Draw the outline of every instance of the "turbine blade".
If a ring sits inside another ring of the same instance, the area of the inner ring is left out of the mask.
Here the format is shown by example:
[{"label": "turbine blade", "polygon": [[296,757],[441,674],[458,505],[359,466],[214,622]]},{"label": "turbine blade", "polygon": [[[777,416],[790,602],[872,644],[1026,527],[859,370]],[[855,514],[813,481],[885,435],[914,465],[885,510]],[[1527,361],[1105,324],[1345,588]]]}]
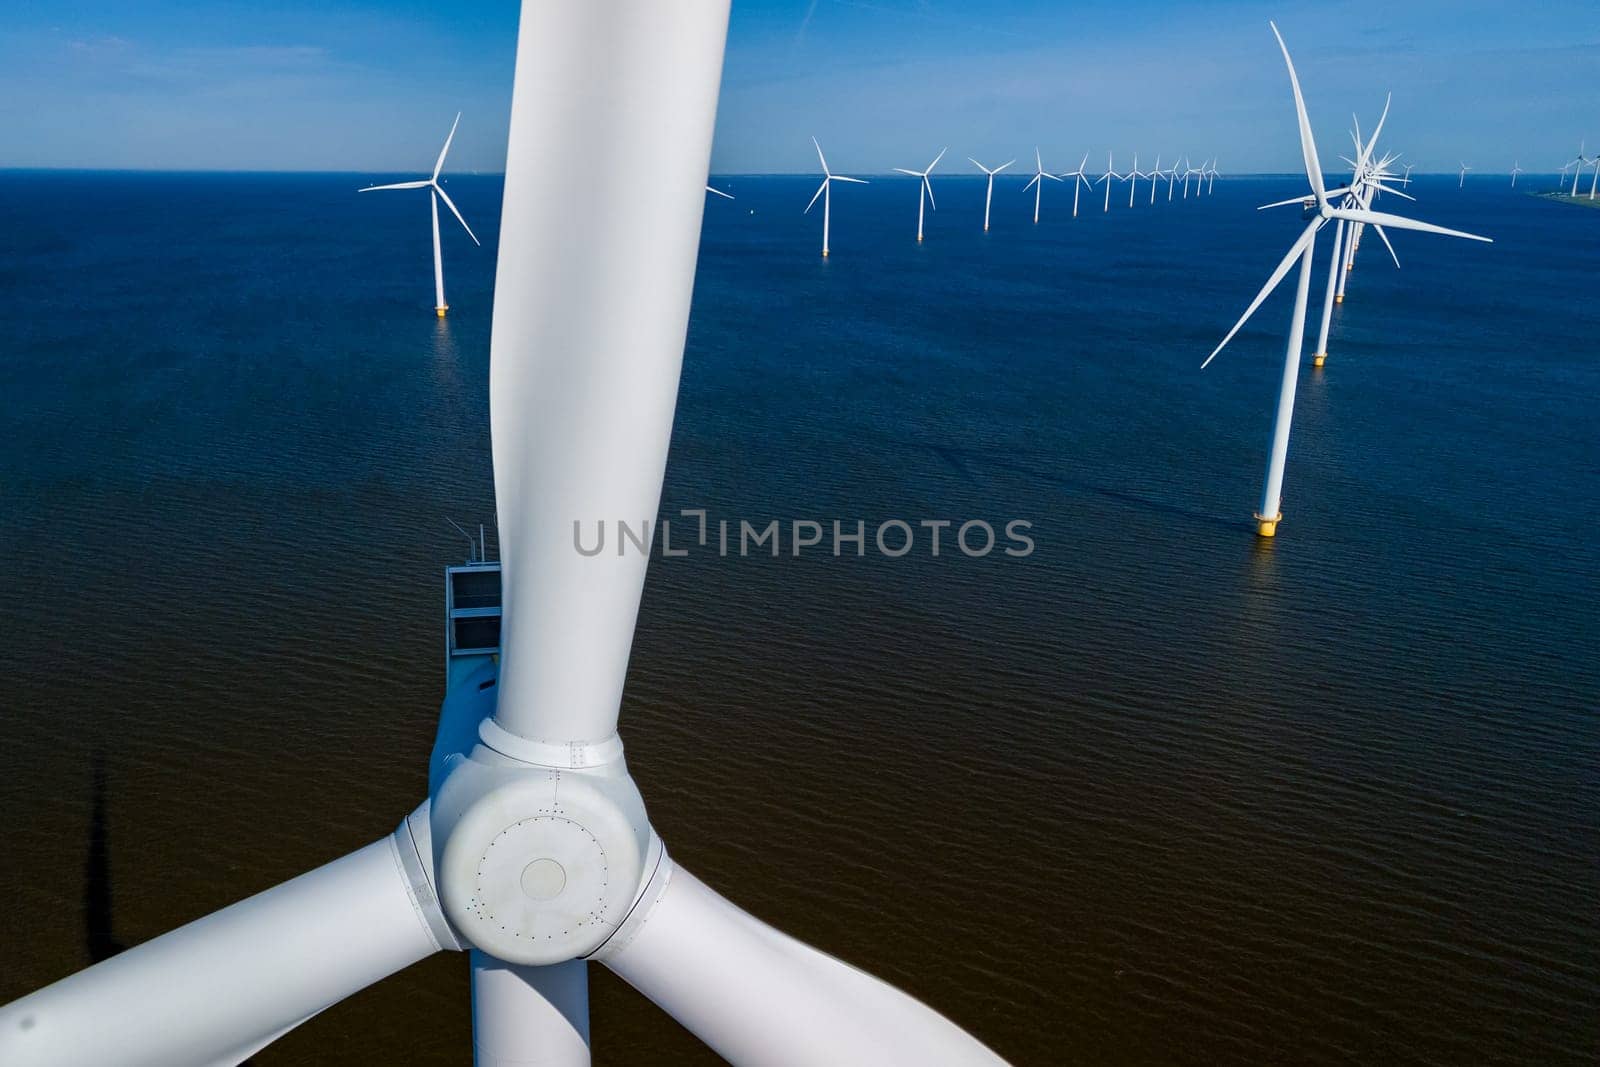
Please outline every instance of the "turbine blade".
[{"label": "turbine blade", "polygon": [[813,141],[815,147],[825,175],[828,174],[828,167],[819,144],[814,136]]},{"label": "turbine blade", "polygon": [[[828,185],[829,181],[833,180],[830,176],[824,178],[822,182],[817,189],[813,197],[803,212],[808,213],[811,208],[822,195]],[[838,179],[841,180],[851,180],[849,179]]]},{"label": "turbine blade", "polygon": [[986,174],[991,174],[995,172],[992,171],[976,160],[971,157],[966,158]]},{"label": "turbine blade", "polygon": [[1061,181],[1062,178],[1054,174],[1047,172],[1041,172],[1043,176],[1052,180]]},{"label": "turbine blade", "polygon": [[925,170],[924,175],[934,169],[949,149],[947,145],[944,149],[943,147],[938,154]]},{"label": "turbine blade", "polygon": [[1014,158],[1000,165],[994,169],[994,173],[998,173],[1006,169],[1015,163]]},{"label": "turbine blade", "polygon": [[845,182],[861,184],[869,184],[866,180],[838,175],[829,175],[830,179]]},{"label": "turbine blade", "polygon": [[441,187],[434,185],[434,190],[445,203],[451,212],[457,219],[475,243],[481,246],[481,242],[476,237],[453,202]]},{"label": "turbine blade", "polygon": [[637,932],[614,952],[601,951],[596,958],[736,1067],[771,1063],[872,1064],[887,1067],[1002,1067],[1004,1061],[944,1016],[884,982],[785,935],[738,908],[681,867],[674,867]]},{"label": "turbine blade", "polygon": [[450,147],[462,113],[458,112],[445,142],[438,157],[432,173],[432,179],[436,182]]},{"label": "turbine blade", "polygon": [[1292,246],[1243,314],[1219,344],[1201,365],[1203,370],[1232,339],[1265,300],[1280,283],[1303,253],[1307,244],[1312,241],[1323,220],[1317,217],[1309,223],[1301,235]]},{"label": "turbine blade", "polygon": [[913,171],[908,169],[895,167],[891,170],[911,176],[922,177],[922,172]]},{"label": "turbine blade", "polygon": [[1036,173],[1024,187],[1024,192],[1031,188],[1040,181],[1040,176],[1042,175]]},{"label": "turbine blade", "polygon": [[416,864],[416,846],[405,823],[396,833],[326,865],[137,946],[0,1008],[0,1061],[9,1064],[202,1064],[239,1062],[310,1017],[407,966],[441,950],[402,862]]},{"label": "turbine blade", "polygon": [[1340,208],[1332,210],[1332,217],[1376,226],[1380,225],[1392,228],[1431,233],[1473,240],[1486,243],[1493,243],[1492,239],[1386,213],[1360,209],[1350,209]]},{"label": "turbine blade", "polygon": [[416,181],[378,185],[361,188],[358,192],[405,189],[424,188],[434,184],[429,180]]},{"label": "turbine blade", "polygon": [[1304,204],[1309,197],[1305,194],[1290,199],[1258,206],[1257,210],[1267,210],[1280,207]]},{"label": "turbine blade", "polygon": [[1319,206],[1325,202],[1325,196],[1320,162],[1317,155],[1314,139],[1298,78],[1286,45],[1275,24],[1269,22],[1285,59],[1295,101],[1303,155],[1307,176]]},{"label": "turbine blade", "polygon": [[928,195],[930,207],[936,210],[932,188],[926,173],[922,176],[923,185]]},{"label": "turbine blade", "polygon": [[722,191],[708,185],[706,187],[706,191],[714,194],[720,197],[726,198],[732,200],[736,198],[733,195]]},{"label": "turbine blade", "polygon": [[1386,101],[1380,119],[1364,149],[1362,158],[1366,160],[1370,157],[1388,114],[1392,100],[1392,92],[1386,95]]},{"label": "turbine blade", "polygon": [[1397,255],[1382,226],[1378,225],[1374,225],[1375,230],[1391,255],[1397,269],[1401,268]]}]

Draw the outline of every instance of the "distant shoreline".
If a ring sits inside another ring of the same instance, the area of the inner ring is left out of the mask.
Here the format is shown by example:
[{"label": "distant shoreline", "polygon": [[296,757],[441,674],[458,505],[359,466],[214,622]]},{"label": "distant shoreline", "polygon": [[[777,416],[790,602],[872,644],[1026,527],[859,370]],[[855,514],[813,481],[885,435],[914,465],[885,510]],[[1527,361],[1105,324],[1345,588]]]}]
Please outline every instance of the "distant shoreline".
[{"label": "distant shoreline", "polygon": [[1595,208],[1600,208],[1600,194],[1591,200],[1586,192],[1575,196],[1561,192],[1548,191],[1536,193],[1530,193],[1529,195],[1538,198],[1551,201]]}]

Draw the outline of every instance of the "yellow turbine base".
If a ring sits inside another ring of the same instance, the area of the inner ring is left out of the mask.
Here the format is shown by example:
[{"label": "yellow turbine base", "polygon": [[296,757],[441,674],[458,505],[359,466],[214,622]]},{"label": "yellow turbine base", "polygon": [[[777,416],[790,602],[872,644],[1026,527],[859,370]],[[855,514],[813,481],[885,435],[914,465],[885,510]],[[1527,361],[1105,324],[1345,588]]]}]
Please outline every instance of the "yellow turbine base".
[{"label": "yellow turbine base", "polygon": [[1353,271],[1353,262],[1347,264],[1345,268],[1347,272]]},{"label": "yellow turbine base", "polygon": [[1326,358],[1326,353],[1317,353],[1313,359],[1313,366],[1316,368],[1321,368],[1324,366]]},{"label": "yellow turbine base", "polygon": [[1335,294],[1335,303],[1343,304],[1344,299],[1344,294]]},{"label": "yellow turbine base", "polygon": [[1253,516],[1258,522],[1257,532],[1259,537],[1270,538],[1275,536],[1276,527],[1282,518],[1281,513],[1273,517],[1267,518],[1257,514]]},{"label": "yellow turbine base", "polygon": [[448,305],[436,307],[435,311],[438,318],[445,318],[448,309]]},{"label": "yellow turbine base", "polygon": [[828,249],[824,249],[821,253],[823,257],[828,257],[829,253]]}]

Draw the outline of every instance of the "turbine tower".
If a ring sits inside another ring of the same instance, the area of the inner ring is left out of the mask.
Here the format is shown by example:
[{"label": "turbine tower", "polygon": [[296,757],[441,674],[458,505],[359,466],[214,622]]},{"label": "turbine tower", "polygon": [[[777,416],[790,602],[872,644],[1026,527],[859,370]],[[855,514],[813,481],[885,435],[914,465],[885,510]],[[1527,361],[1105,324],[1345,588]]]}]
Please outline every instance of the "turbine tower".
[{"label": "turbine tower", "polygon": [[1035,224],[1039,223],[1040,211],[1040,201],[1042,190],[1042,183],[1044,179],[1060,181],[1059,177],[1044,170],[1038,147],[1036,145],[1036,173],[1024,189],[1035,188],[1035,208],[1033,218]]},{"label": "turbine tower", "polygon": [[1288,50],[1274,23],[1270,24],[1284,57],[1294,97],[1306,177],[1310,187],[1307,225],[1238,321],[1203,363],[1206,367],[1229,342],[1299,261],[1296,295],[1260,507],[1255,514],[1258,536],[1272,538],[1281,519],[1281,494],[1299,366],[1301,358],[1313,254],[1316,235],[1327,222],[1335,220],[1436,233],[1482,241],[1489,239],[1397,216],[1356,207],[1334,206],[1329,200],[1301,90]]},{"label": "turbine tower", "polygon": [[1524,171],[1520,166],[1519,159],[1514,165],[1510,173],[1511,183],[1510,181],[1511,188],[1515,188],[1517,176]]},{"label": "turbine tower", "polygon": [[808,213],[820,195],[824,204],[822,246],[821,256],[825,257],[829,256],[829,232],[831,205],[831,183],[835,181],[860,184],[868,184],[864,180],[831,173],[819,144],[814,136],[813,141],[823,169],[824,177],[816,192],[802,214]]},{"label": "turbine tower", "polygon": [[987,175],[987,189],[986,193],[983,231],[988,232],[990,228],[990,209],[992,198],[994,176],[1015,163],[1014,159],[1000,165],[991,170],[971,157],[968,157],[970,161]]},{"label": "turbine tower", "polygon": [[461,214],[439,183],[439,176],[461,117],[459,111],[436,161],[430,179],[364,187],[358,192],[416,189],[426,188],[430,190],[432,240],[436,301],[435,308],[437,317],[444,318],[448,310],[444,289],[438,206],[441,198],[475,243],[481,245]]},{"label": "turbine tower", "polygon": [[919,178],[919,204],[917,238],[918,243],[923,242],[924,230],[924,206],[934,206],[930,180],[928,176],[948,149],[943,147],[938,154],[924,171],[914,171],[901,168],[892,168],[897,172]]},{"label": "turbine tower", "polygon": [[[602,964],[733,1064],[806,1063],[994,1067],[1002,1061],[953,1023],[900,991],[763,923],[708,887],[664,848],[628,769],[616,729],[648,553],[586,556],[572,550],[573,518],[657,515],[687,329],[730,0],[616,4],[543,0],[523,4],[516,57],[490,351],[489,412],[503,589],[500,652],[451,689],[443,704],[426,797],[392,832],[350,855],[118,955],[0,1009],[0,1062],[7,1066],[236,1064],[339,1001],[441,950],[469,950],[476,1062],[578,1067],[589,1063],[588,967]],[[552,161],[649,159],[650,182],[633,166],[597,168],[579,183]],[[305,807],[280,814],[308,832],[358,816]]]},{"label": "turbine tower", "polygon": [[1473,168],[1470,167],[1463,162],[1461,162],[1458,183],[1458,189],[1464,188],[1464,180],[1465,174]]}]

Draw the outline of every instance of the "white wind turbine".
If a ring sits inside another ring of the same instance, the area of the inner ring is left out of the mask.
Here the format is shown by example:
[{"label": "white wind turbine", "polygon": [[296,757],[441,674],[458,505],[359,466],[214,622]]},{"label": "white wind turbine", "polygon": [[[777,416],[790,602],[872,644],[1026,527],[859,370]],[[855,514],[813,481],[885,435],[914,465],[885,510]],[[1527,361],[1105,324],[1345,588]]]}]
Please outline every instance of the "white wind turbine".
[{"label": "white wind turbine", "polygon": [[1401,184],[1408,186],[1410,179],[1410,174],[1415,165],[1416,164],[1407,164],[1404,168],[1404,175]]},{"label": "white wind turbine", "polygon": [[1572,168],[1574,172],[1574,178],[1570,195],[1573,197],[1577,196],[1578,181],[1581,174],[1581,170],[1590,162],[1585,155],[1586,141],[1581,140],[1579,154],[1562,169],[1563,177],[1562,183],[1564,187],[1564,175],[1567,168]]},{"label": "white wind turbine", "polygon": [[991,170],[971,157],[968,157],[970,161],[987,175],[987,186],[983,229],[986,233],[990,228],[990,209],[992,198],[994,176],[1015,163],[1014,159],[1000,165]]},{"label": "white wind turbine", "polygon": [[1074,189],[1073,214],[1074,219],[1078,216],[1079,194],[1083,187],[1092,187],[1092,183],[1087,179],[1085,171],[1087,160],[1087,152],[1076,170],[1059,176],[1064,179],[1069,178],[1073,179]]},{"label": "white wind turbine", "polygon": [[1464,180],[1465,174],[1473,168],[1472,168],[1461,161],[1458,183],[1458,189],[1464,188]]},{"label": "white wind turbine", "polygon": [[1211,158],[1204,171],[1204,175],[1207,183],[1206,188],[1206,195],[1212,195],[1214,189],[1214,179],[1220,174],[1215,165],[1217,160],[1216,156]]},{"label": "white wind turbine", "polygon": [[1177,157],[1175,156],[1174,161],[1164,176],[1168,183],[1168,199],[1169,204],[1173,201],[1178,171]]},{"label": "white wind turbine", "polygon": [[439,225],[438,204],[441,198],[475,243],[481,245],[461,214],[439,183],[439,176],[461,116],[458,112],[429,179],[373,186],[362,188],[358,192],[428,188],[430,191],[433,257],[436,298],[436,316],[444,318],[449,308],[445,298]]},{"label": "white wind turbine", "polygon": [[1122,180],[1123,176],[1114,171],[1112,163],[1112,152],[1108,150],[1108,159],[1107,170],[1100,178],[1096,180],[1096,184],[1105,184],[1105,200],[1103,212],[1108,213],[1109,209],[1109,201],[1111,193],[1111,185],[1116,180]]},{"label": "white wind turbine", "polygon": [[1588,199],[1592,201],[1596,198],[1597,184],[1600,184],[1600,156],[1590,162],[1594,170],[1594,175],[1591,180],[1591,190],[1590,188]]},{"label": "white wind turbine", "polygon": [[860,184],[868,184],[862,179],[831,174],[819,144],[814,136],[813,141],[823,169],[824,179],[803,213],[808,213],[820,195],[824,203],[822,247],[821,255],[826,258],[829,254],[829,233],[831,206],[831,183],[835,181]]},{"label": "white wind turbine", "polygon": [[[393,831],[354,853],[122,953],[0,1009],[0,1062],[10,1067],[236,1064],[341,1000],[441,950],[469,950],[476,1062],[579,1067],[589,1064],[588,963],[606,966],[734,1065],[871,1063],[893,1067],[1000,1065],[999,1058],[947,1019],[891,986],[775,930],[715,892],[666,851],[625,762],[617,721],[647,561],[645,552],[588,557],[572,550],[573,519],[658,514],[693,286],[729,1],[608,5],[530,2],[522,10],[516,58],[490,356],[489,407],[504,594],[500,654],[451,690],[443,704],[426,797]],[[640,183],[636,167],[599,168],[579,183],[551,160],[649,158],[652,181]],[[271,813],[307,832],[354,816],[305,807]]]},{"label": "white wind turbine", "polygon": [[[1282,517],[1280,509],[1282,483],[1304,334],[1310,275],[1316,234],[1329,220],[1336,220],[1436,233],[1484,241],[1488,239],[1360,207],[1335,207],[1329,200],[1301,90],[1288,50],[1274,23],[1270,24],[1284,56],[1294,97],[1305,169],[1310,189],[1310,218],[1304,230],[1235,325],[1201,365],[1207,366],[1283,280],[1298,258],[1300,269],[1268,464],[1260,507],[1255,516],[1258,536],[1273,537]],[[1338,264],[1337,247],[1332,262]]]},{"label": "white wind turbine", "polygon": [[1151,180],[1150,191],[1149,205],[1153,206],[1155,202],[1158,182],[1164,175],[1160,165],[1161,158],[1159,153],[1155,165],[1149,176]]},{"label": "white wind turbine", "polygon": [[1133,164],[1133,168],[1128,175],[1124,176],[1130,183],[1129,208],[1133,207],[1137,184],[1138,179],[1149,176],[1138,170],[1137,153],[1135,153]]},{"label": "white wind turbine", "polygon": [[1033,220],[1036,225],[1039,221],[1040,209],[1040,202],[1042,191],[1042,183],[1045,178],[1058,181],[1062,179],[1044,170],[1038,147],[1036,145],[1036,173],[1024,189],[1031,187],[1035,189],[1035,208]]},{"label": "white wind turbine", "polygon": [[1511,183],[1510,181],[1511,188],[1515,188],[1517,176],[1524,171],[1520,166],[1519,159],[1514,165],[1510,173]]},{"label": "white wind turbine", "polygon": [[892,168],[897,172],[919,178],[919,205],[917,239],[918,243],[923,241],[924,222],[924,205],[934,206],[929,175],[948,149],[943,148],[924,171],[914,171],[901,168]]}]

